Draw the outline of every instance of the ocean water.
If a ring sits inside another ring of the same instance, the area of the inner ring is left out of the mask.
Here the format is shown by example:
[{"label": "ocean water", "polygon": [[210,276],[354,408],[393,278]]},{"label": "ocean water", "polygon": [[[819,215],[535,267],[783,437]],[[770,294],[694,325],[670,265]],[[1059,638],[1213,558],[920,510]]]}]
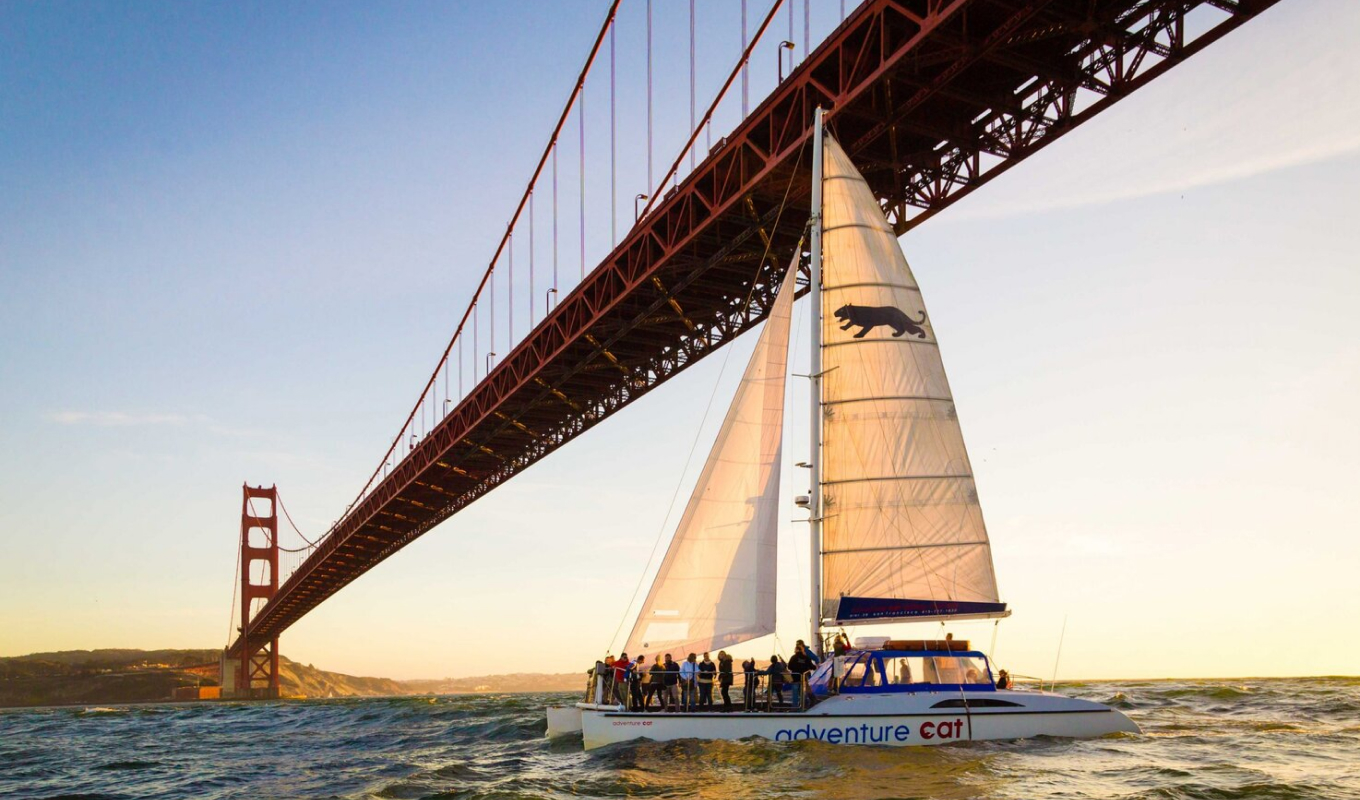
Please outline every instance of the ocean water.
[{"label": "ocean water", "polygon": [[241,704],[221,703],[0,711],[0,798],[540,798],[624,797],[740,799],[745,798],[988,798],[1026,800],[1053,798],[1360,799],[1360,678],[1313,679],[1059,683],[1058,691],[1116,705],[1140,723],[1145,733],[1079,741],[1043,739],[916,748],[837,746],[816,742],[641,742],[582,752],[579,738],[545,741],[544,705],[574,699],[563,695],[454,696]]}]

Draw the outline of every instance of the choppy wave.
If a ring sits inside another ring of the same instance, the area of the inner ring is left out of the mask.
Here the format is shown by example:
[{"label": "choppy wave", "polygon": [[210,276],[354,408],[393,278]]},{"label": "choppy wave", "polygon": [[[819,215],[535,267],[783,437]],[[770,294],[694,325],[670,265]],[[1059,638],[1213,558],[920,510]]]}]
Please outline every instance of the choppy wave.
[{"label": "choppy wave", "polygon": [[975,743],[933,748],[840,747],[818,742],[639,742],[583,753],[578,739],[545,740],[544,705],[566,699],[558,694],[357,699],[261,704],[220,703],[0,711],[0,797],[52,798],[460,798],[468,800],[593,797],[704,798],[731,800],[778,797],[856,799],[914,798],[1024,800],[1103,798],[1174,800],[1279,800],[1301,798],[1360,800],[1360,678],[1295,680],[1085,682],[1058,686],[1058,690],[1119,707],[1140,723],[1145,733],[1082,741],[1056,740]]}]

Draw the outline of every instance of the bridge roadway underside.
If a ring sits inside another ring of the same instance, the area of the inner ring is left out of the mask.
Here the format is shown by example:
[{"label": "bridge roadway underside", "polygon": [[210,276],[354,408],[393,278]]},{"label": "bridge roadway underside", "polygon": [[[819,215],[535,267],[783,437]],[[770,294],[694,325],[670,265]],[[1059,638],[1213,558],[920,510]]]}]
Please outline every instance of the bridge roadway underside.
[{"label": "bridge roadway underside", "polygon": [[354,506],[247,626],[250,646],[268,641],[349,582],[488,491],[763,320],[777,285],[777,273],[791,258],[809,215],[810,119],[817,104],[830,109],[829,126],[863,172],[900,233],[910,229],[1274,4],[1275,0],[870,0],[857,10],[675,189],[632,230],[624,241],[385,478]]}]

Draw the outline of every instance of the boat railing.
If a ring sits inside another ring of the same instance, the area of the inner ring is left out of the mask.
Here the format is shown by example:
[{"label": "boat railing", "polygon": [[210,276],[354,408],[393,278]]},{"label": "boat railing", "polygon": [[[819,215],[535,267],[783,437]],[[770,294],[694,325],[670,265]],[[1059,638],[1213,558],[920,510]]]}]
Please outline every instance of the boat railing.
[{"label": "boat railing", "polygon": [[777,680],[764,669],[756,672],[704,673],[689,681],[682,678],[677,665],[676,670],[642,671],[629,670],[624,680],[615,680],[616,669],[608,666],[598,672],[594,669],[588,670],[582,702],[589,705],[612,707],[637,711],[734,711],[793,712],[807,710],[824,696],[838,693],[834,681],[819,687],[809,684],[813,673],[794,675],[786,672]]}]

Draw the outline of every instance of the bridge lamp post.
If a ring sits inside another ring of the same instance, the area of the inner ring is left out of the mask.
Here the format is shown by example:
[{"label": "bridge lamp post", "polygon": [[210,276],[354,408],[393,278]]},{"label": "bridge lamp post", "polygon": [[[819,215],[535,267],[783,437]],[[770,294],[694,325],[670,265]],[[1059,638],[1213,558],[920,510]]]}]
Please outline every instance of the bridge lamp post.
[{"label": "bridge lamp post", "polygon": [[555,287],[549,289],[545,294],[545,316],[552,311],[553,301],[558,292],[558,291]]},{"label": "bridge lamp post", "polygon": [[635,224],[640,218],[640,212],[638,206],[639,201],[650,199],[648,194],[641,193],[635,196]]},{"label": "bridge lamp post", "polygon": [[792,67],[793,51],[796,45],[791,41],[783,40],[777,49],[778,73],[778,83],[782,83],[784,79],[783,67],[784,65],[784,50],[789,51],[789,62],[790,72],[792,72]]}]

